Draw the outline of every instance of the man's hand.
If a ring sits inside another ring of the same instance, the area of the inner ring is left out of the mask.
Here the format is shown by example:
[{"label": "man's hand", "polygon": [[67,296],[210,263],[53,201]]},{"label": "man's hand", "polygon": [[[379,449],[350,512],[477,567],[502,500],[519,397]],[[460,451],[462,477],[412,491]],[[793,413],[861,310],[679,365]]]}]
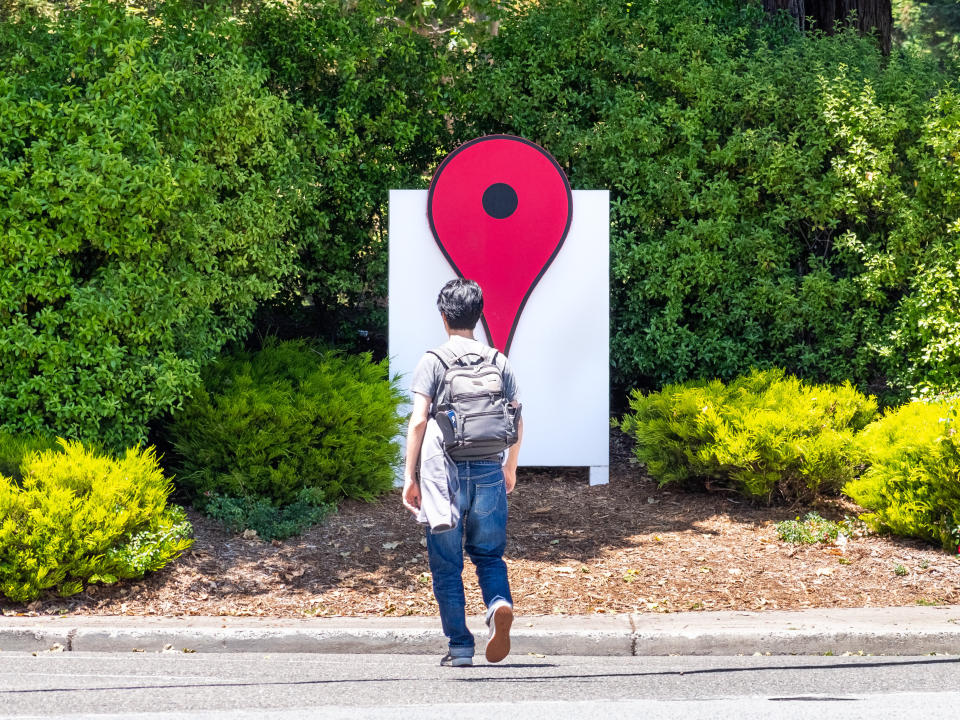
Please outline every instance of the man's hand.
[{"label": "man's hand", "polygon": [[[521,416],[517,426],[518,436],[517,442],[509,448],[503,470],[505,481],[505,488],[507,494],[511,493],[515,488],[520,446],[523,438],[523,420]],[[518,402],[514,401],[510,405],[517,406]]]},{"label": "man's hand", "polygon": [[407,462],[403,474],[403,506],[416,516],[420,511],[420,485],[416,479],[417,467],[420,463],[420,447],[423,443],[423,434],[427,427],[427,414],[430,409],[430,398],[415,391],[413,395],[413,410],[410,414],[410,422],[407,428]]},{"label": "man's hand", "polygon": [[421,503],[421,495],[419,485],[415,476],[419,460],[420,452],[427,423],[430,403],[430,398],[415,391],[413,408],[408,426],[406,449],[406,458],[402,499],[404,506],[417,516]]},{"label": "man's hand", "polygon": [[406,477],[404,483],[402,494],[403,505],[416,516],[418,515],[421,503],[421,497],[419,485],[413,477]]},{"label": "man's hand", "polygon": [[503,472],[505,481],[505,489],[507,494],[510,494],[514,489],[516,482],[516,467],[510,467],[506,464],[503,468]]}]

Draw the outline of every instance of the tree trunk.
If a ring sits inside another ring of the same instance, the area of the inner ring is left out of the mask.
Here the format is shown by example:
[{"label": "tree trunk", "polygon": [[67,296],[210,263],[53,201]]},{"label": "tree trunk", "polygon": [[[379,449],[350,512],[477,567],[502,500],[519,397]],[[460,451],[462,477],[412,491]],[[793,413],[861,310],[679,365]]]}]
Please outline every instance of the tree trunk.
[{"label": "tree trunk", "polygon": [[851,20],[852,15],[856,14],[856,27],[863,34],[875,31],[884,54],[889,54],[891,45],[892,15],[891,0],[763,0],[764,9],[770,13],[784,9],[796,18],[800,29],[805,29],[805,18],[809,18],[811,27],[821,30],[828,34],[833,34],[837,24],[846,24]]},{"label": "tree trunk", "polygon": [[807,14],[812,17],[813,26],[832,35],[836,23],[848,23],[855,12],[857,27],[861,33],[876,32],[884,55],[890,52],[892,21],[892,11],[891,0],[810,0],[807,4]]},{"label": "tree trunk", "polygon": [[780,10],[785,10],[796,20],[798,29],[802,31],[805,27],[806,21],[805,0],[763,0],[763,6],[767,13],[772,14]]}]

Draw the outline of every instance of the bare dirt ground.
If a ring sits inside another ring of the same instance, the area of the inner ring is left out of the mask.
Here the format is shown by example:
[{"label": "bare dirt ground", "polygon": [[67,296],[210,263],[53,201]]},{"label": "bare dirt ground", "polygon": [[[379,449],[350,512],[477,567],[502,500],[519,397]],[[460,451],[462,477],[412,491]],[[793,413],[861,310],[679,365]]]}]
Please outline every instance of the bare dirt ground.
[{"label": "bare dirt ground", "polygon": [[[511,496],[507,562],[517,611],[528,614],[785,609],[960,603],[960,558],[923,543],[874,535],[850,539],[842,549],[831,545],[796,546],[779,541],[773,524],[807,511],[783,507],[757,508],[724,493],[692,493],[660,489],[629,460],[628,440],[617,431],[612,434],[612,467],[608,486],[589,487],[585,469],[521,469],[516,491]],[[218,524],[191,511],[196,541],[181,559],[143,580],[90,588],[73,598],[45,597],[27,606],[0,601],[4,613],[136,615],[395,616],[436,614],[422,531],[401,504],[398,490],[376,503],[345,502],[337,514],[301,537],[275,544],[225,533]],[[836,519],[855,514],[859,508],[841,499],[816,507],[822,515]],[[483,612],[479,591],[468,561],[465,576],[469,613]]]}]

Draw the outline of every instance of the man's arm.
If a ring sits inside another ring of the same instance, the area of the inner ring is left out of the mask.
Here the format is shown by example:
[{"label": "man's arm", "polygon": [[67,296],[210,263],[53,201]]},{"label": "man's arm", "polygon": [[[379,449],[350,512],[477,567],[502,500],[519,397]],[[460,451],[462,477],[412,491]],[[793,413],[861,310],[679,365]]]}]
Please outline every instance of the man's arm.
[{"label": "man's arm", "polygon": [[[523,435],[523,418],[521,414],[517,427],[518,438],[516,443],[509,448],[506,461],[503,467],[505,482],[505,489],[508,494],[512,492],[516,483],[516,474],[518,465],[519,453]],[[515,401],[510,404],[515,407],[519,404]]]},{"label": "man's arm", "polygon": [[414,402],[408,427],[406,443],[406,457],[402,498],[404,506],[416,515],[419,511],[421,499],[419,487],[416,476],[420,453],[428,418],[431,399],[420,393],[414,392]]}]

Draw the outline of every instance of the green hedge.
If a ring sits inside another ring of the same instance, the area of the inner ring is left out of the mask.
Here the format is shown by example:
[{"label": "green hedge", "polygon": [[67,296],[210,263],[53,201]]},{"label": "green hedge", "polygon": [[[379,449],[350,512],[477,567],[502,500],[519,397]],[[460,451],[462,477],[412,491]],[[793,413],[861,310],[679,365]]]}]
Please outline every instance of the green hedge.
[{"label": "green hedge", "polygon": [[387,191],[392,187],[424,187],[440,159],[458,142],[486,132],[511,132],[539,141],[557,157],[577,189],[611,189],[612,378],[619,387],[652,389],[698,377],[733,378],[750,368],[776,366],[813,381],[852,382],[889,400],[960,384],[958,260],[960,97],[934,62],[900,51],[884,59],[870,38],[803,34],[738,0],[641,1],[567,0],[503,4],[498,34],[466,49],[449,49],[414,21],[440,13],[462,19],[455,2],[415,11],[376,0],[238,3],[226,19],[191,2],[147,3],[142,7],[92,0],[0,22],[0,430],[85,437],[118,449],[143,438],[148,422],[175,410],[199,381],[201,368],[233,341],[244,341],[258,307],[260,328],[349,342],[357,328],[385,336]]},{"label": "green hedge", "polygon": [[[168,431],[176,460],[177,485],[187,491],[197,507],[223,519],[236,530],[245,524],[263,537],[288,535],[319,519],[326,507],[346,497],[371,501],[391,489],[399,456],[396,438],[402,427],[398,407],[403,398],[396,381],[388,378],[386,363],[373,363],[368,355],[348,355],[318,348],[305,341],[276,342],[269,339],[261,351],[228,356],[204,372],[204,385],[175,417]],[[256,519],[270,516],[262,502],[271,503],[281,527]]]},{"label": "green hedge", "polygon": [[662,391],[646,394],[635,390],[630,401],[631,411],[622,420],[621,429],[636,439],[635,455],[660,486],[674,482],[689,484],[711,483],[733,488],[749,498],[769,502],[775,498],[811,500],[820,492],[836,492],[857,473],[856,454],[851,451],[854,434],[872,419],[877,409],[875,401],[849,386],[820,386],[803,383],[776,370],[754,371],[727,384],[718,381],[693,381],[664,387]]},{"label": "green hedge", "polygon": [[345,3],[310,0],[297,4],[254,3],[243,19],[247,50],[267,68],[269,87],[295,104],[296,126],[294,137],[301,165],[298,204],[294,224],[285,236],[300,249],[298,271],[274,306],[266,309],[258,322],[270,332],[300,337],[307,332],[347,346],[356,345],[358,329],[379,337],[381,348],[385,343],[387,279],[387,202],[389,189],[424,188],[441,157],[454,146],[448,125],[457,92],[452,56],[412,25],[389,16],[405,9],[374,0]]},{"label": "green hedge", "polygon": [[292,269],[295,252],[284,236],[292,213],[287,195],[295,156],[290,139],[292,115],[288,102],[264,89],[265,73],[241,48],[235,24],[197,11],[181,17],[172,11],[147,18],[128,12],[122,3],[94,0],[61,8],[55,20],[42,15],[19,22],[0,22],[0,429],[95,439],[114,449],[144,439],[148,421],[176,407],[199,380],[199,369],[233,339],[244,337],[257,304],[278,292],[280,278]]},{"label": "green hedge", "polygon": [[861,517],[876,529],[891,531],[897,535],[922,538],[941,545],[950,552],[960,552],[960,438],[958,432],[960,402],[953,400],[939,400],[931,402],[913,402],[888,412],[859,434],[855,445],[867,470],[844,486],[844,492],[871,512]]},{"label": "green hedge", "polygon": [[181,507],[166,505],[172,487],[161,471],[152,449],[131,449],[120,460],[85,449],[78,441],[62,441],[59,449],[25,454],[19,467],[20,483],[0,475],[0,593],[13,601],[30,602],[46,589],[55,589],[64,596],[82,591],[84,583],[112,583],[122,578],[141,578],[146,572],[159,570],[190,546],[191,527]]},{"label": "green hedge", "polygon": [[923,121],[918,142],[906,151],[917,170],[913,195],[902,198],[898,213],[898,227],[893,231],[885,254],[868,248],[865,257],[872,270],[867,277],[873,285],[882,286],[887,278],[893,278],[887,284],[903,291],[892,318],[891,341],[878,349],[887,355],[888,376],[895,384],[911,389],[915,395],[930,396],[939,392],[960,390],[960,252],[960,173],[957,168],[957,159],[960,154],[960,95],[953,89],[938,94]]},{"label": "green hedge", "polygon": [[547,0],[508,12],[497,35],[464,61],[461,138],[489,132],[512,132],[544,144],[568,171],[573,188],[611,190],[612,368],[615,383],[650,388],[698,377],[732,378],[752,367],[780,366],[805,378],[883,389],[889,382],[894,397],[919,384],[955,383],[955,349],[936,355],[956,328],[954,280],[948,269],[960,258],[954,227],[960,175],[952,169],[958,141],[955,93],[936,94],[951,81],[930,62],[901,52],[884,59],[872,39],[845,32],[832,37],[798,33],[792,25],[770,22],[757,3],[705,0],[680,3],[595,0]]}]

